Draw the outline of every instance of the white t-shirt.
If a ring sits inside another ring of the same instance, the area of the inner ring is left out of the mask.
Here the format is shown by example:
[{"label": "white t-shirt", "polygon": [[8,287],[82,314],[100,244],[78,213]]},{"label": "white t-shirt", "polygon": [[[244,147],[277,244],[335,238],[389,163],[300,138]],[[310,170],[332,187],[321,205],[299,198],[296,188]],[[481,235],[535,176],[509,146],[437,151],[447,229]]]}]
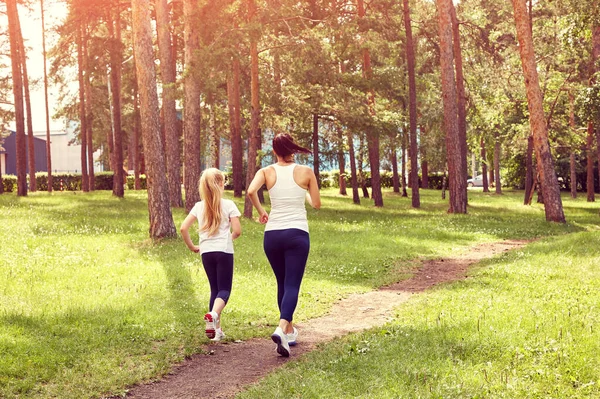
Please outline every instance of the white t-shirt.
[{"label": "white t-shirt", "polygon": [[[200,232],[200,241],[199,245],[201,254],[209,252],[217,252],[234,253],[233,246],[233,241],[230,229],[231,225],[230,218],[235,217],[239,217],[241,214],[234,202],[232,200],[222,199],[221,201],[222,219],[218,231],[213,235],[209,237],[207,232],[204,231]],[[196,217],[198,221],[199,227],[201,227],[202,216],[204,211],[204,200],[196,203],[190,212],[190,214]]]}]

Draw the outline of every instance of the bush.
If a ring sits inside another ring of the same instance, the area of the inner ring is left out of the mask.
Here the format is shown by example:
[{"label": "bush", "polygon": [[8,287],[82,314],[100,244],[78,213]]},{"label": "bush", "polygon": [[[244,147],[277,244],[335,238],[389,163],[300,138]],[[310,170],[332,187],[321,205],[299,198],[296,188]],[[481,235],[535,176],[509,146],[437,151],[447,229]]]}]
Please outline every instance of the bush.
[{"label": "bush", "polygon": [[2,177],[3,191],[6,192],[13,192],[15,187],[17,183],[17,177],[14,175],[3,175]]}]

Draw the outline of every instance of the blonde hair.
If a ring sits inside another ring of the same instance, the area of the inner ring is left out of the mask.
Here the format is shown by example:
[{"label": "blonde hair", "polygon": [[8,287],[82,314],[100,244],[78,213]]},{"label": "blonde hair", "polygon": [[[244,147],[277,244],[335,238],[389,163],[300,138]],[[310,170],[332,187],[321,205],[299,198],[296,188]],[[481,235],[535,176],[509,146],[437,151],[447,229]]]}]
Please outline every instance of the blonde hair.
[{"label": "blonde hair", "polygon": [[200,224],[200,231],[207,232],[209,236],[214,235],[218,230],[222,220],[222,211],[221,204],[222,194],[221,187],[225,180],[224,175],[219,169],[213,168],[208,168],[202,174],[199,183],[199,191],[201,199],[204,201],[204,210]]}]

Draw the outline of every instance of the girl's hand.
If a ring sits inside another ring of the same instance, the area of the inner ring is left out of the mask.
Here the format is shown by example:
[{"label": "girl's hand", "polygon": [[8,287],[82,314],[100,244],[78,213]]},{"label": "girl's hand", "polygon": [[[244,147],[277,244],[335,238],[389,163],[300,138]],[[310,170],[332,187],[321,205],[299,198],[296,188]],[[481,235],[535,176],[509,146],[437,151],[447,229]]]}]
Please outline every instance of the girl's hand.
[{"label": "girl's hand", "polygon": [[195,253],[199,253],[200,249],[199,246],[195,245],[191,248],[190,249],[191,251]]},{"label": "girl's hand", "polygon": [[266,224],[268,221],[269,217],[267,213],[265,212],[259,215],[259,222],[262,224]]}]

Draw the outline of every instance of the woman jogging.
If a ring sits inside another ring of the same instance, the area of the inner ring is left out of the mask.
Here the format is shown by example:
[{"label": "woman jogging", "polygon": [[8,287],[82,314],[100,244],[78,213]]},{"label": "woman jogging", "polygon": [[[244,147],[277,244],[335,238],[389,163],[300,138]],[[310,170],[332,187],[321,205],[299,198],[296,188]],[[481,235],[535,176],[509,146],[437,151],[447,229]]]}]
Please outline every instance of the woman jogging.
[{"label": "woman jogging", "polygon": [[[195,205],[183,222],[180,229],[184,242],[190,250],[196,253],[200,252],[204,268],[208,278],[211,291],[209,306],[209,311],[204,317],[206,324],[205,330],[207,337],[214,341],[219,341],[225,337],[221,327],[221,313],[226,305],[230,295],[232,284],[234,258],[233,253],[233,240],[241,235],[240,213],[233,201],[222,198],[225,181],[223,173],[215,168],[209,168],[202,173],[199,184],[199,189],[202,200]],[[195,245],[190,238],[189,229],[197,220],[199,225],[200,241],[199,246]]]},{"label": "woman jogging", "polygon": [[[264,238],[264,250],[275,275],[277,283],[277,297],[280,314],[279,325],[271,337],[277,345],[277,352],[284,357],[290,356],[290,345],[295,345],[298,334],[297,329],[292,325],[293,316],[298,300],[299,291],[305,269],[310,246],[305,198],[314,209],[319,209],[321,205],[319,190],[314,172],[308,167],[295,164],[293,159],[295,153],[311,153],[308,149],[298,146],[288,134],[278,134],[273,140],[273,150],[277,158],[277,163],[261,169],[256,174],[247,191],[248,195],[259,214],[259,222],[266,224]],[[261,206],[257,193],[264,183],[267,187],[271,203],[270,215]]]}]

